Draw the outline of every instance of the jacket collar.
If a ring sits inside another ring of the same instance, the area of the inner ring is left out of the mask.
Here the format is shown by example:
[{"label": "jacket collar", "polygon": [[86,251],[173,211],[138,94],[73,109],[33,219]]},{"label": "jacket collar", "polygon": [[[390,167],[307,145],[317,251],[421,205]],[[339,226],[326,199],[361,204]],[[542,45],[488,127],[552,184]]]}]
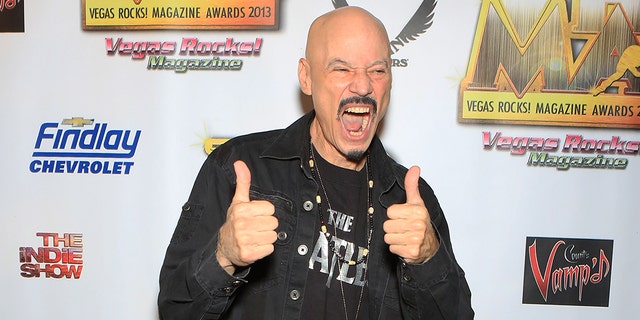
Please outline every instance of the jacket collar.
[{"label": "jacket collar", "polygon": [[[284,129],[271,145],[259,156],[262,158],[269,158],[283,160],[288,160],[299,159],[305,172],[310,177],[308,161],[308,156],[310,145],[310,125],[315,116],[315,111],[312,110],[297,120],[288,127]],[[395,183],[399,184],[400,188],[404,188],[404,176],[394,170],[394,161],[387,154],[382,144],[377,135],[372,140],[369,150],[371,157],[374,181],[380,188],[381,194],[386,194],[391,190]]]}]

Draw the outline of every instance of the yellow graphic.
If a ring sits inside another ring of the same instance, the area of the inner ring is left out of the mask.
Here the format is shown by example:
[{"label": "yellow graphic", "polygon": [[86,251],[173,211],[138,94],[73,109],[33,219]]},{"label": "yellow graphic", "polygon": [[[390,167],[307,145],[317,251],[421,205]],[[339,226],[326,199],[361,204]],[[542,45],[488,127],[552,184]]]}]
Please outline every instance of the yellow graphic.
[{"label": "yellow graphic", "polygon": [[621,56],[616,68],[616,72],[611,75],[595,88],[594,95],[597,95],[603,92],[610,86],[615,83],[618,88],[619,93],[626,91],[628,88],[628,82],[616,83],[628,70],[634,77],[640,77],[640,45],[633,45],[625,49]]},{"label": "yellow graphic", "polygon": [[93,124],[94,120],[95,119],[85,119],[82,117],[73,117],[69,119],[63,119],[62,124],[65,125],[70,125],[73,127],[84,127],[84,125],[89,125]]},{"label": "yellow graphic", "polygon": [[278,8],[279,0],[139,0],[82,0],[82,24],[84,30],[168,29],[278,29]]},{"label": "yellow graphic", "polygon": [[[460,122],[502,123],[540,125],[640,128],[640,44],[639,21],[631,21],[630,16],[637,17],[639,12],[627,13],[623,4],[632,0],[616,2],[563,0],[529,1],[511,0],[482,0],[475,37],[465,77],[460,83],[459,111],[458,116]],[[634,10],[640,10],[636,5],[628,5]]]},{"label": "yellow graphic", "polygon": [[197,146],[201,146],[202,147],[204,152],[208,155],[212,153],[215,149],[229,140],[229,138],[215,138],[210,136],[207,129],[205,123],[204,128],[204,135],[199,135],[198,133],[198,136],[201,140],[201,142],[193,145]]}]

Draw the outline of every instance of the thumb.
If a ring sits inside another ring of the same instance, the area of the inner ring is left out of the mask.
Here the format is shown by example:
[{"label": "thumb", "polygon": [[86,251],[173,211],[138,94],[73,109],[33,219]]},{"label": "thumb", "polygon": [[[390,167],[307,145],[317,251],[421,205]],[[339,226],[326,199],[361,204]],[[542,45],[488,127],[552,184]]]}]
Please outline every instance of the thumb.
[{"label": "thumb", "polygon": [[250,188],[251,180],[251,173],[249,169],[245,163],[241,160],[234,161],[234,169],[236,176],[236,184],[235,193],[232,202],[250,202],[249,192]]},{"label": "thumb", "polygon": [[425,205],[421,197],[419,192],[418,183],[420,176],[420,167],[416,166],[412,166],[406,174],[404,184],[406,193],[407,203],[412,204]]}]

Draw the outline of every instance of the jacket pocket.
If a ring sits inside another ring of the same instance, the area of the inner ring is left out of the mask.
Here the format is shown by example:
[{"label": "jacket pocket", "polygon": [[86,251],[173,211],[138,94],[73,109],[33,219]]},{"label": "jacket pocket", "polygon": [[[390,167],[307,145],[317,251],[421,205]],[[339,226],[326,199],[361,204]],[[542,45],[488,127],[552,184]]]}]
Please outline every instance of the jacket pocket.
[{"label": "jacket pocket", "polygon": [[247,288],[252,292],[259,292],[283,283],[288,270],[288,262],[291,250],[290,245],[294,235],[295,229],[295,218],[293,212],[293,203],[288,197],[278,194],[261,192],[253,187],[250,193],[251,200],[266,200],[272,203],[276,209],[274,215],[278,220],[278,226],[275,230],[277,234],[277,239],[274,245],[274,252],[270,255],[263,258],[257,261],[251,266],[251,270],[247,277],[248,283]]},{"label": "jacket pocket", "polygon": [[186,202],[182,207],[181,215],[172,237],[171,244],[179,244],[187,241],[191,239],[202,216],[204,211],[204,205],[188,202]]}]

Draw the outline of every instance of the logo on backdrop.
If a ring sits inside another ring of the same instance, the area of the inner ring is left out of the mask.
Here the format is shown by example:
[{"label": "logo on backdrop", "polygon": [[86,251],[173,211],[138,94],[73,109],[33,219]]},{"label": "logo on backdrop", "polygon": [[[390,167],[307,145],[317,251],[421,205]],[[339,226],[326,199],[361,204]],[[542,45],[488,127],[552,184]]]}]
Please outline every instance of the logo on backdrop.
[{"label": "logo on backdrop", "polygon": [[222,1],[200,0],[82,0],[82,25],[84,30],[123,30],[164,29],[199,29],[203,30],[238,29],[248,29],[252,30],[265,29],[278,29],[278,15],[279,0],[242,0]]},{"label": "logo on backdrop", "polygon": [[[619,136],[614,136],[604,139],[598,139],[577,134],[567,134],[563,139],[555,137],[547,137],[509,136],[499,132],[492,133],[484,130],[482,138],[484,149],[489,150],[506,151],[515,156],[523,156],[530,151],[526,165],[533,167],[551,167],[560,170],[567,170],[571,168],[616,169],[626,169],[629,161],[627,158],[620,156],[638,156],[640,148],[640,141],[627,140]],[[552,153],[560,151],[564,153],[560,155]]]},{"label": "logo on backdrop", "polygon": [[204,132],[202,135],[198,134],[198,138],[200,139],[200,142],[194,145],[202,148],[202,149],[207,156],[212,153],[215,149],[230,139],[226,138],[215,137],[208,133],[207,127],[205,123],[204,128]]},{"label": "logo on backdrop", "polygon": [[114,129],[107,123],[99,123],[91,119],[87,119],[80,117],[73,117],[59,122],[46,122],[41,124],[38,130],[29,170],[33,173],[99,174],[112,175],[129,175],[134,164],[132,160],[135,154],[141,134],[140,130],[132,130]]},{"label": "logo on backdrop", "polygon": [[[147,70],[166,70],[178,73],[184,73],[190,70],[211,71],[238,71],[242,69],[243,60],[238,57],[260,56],[263,38],[257,38],[251,41],[239,41],[229,37],[215,41],[204,41],[194,37],[184,37],[180,42],[172,41],[130,41],[118,36],[118,38],[105,38],[106,53],[110,56],[117,54],[121,56],[127,56],[134,60],[141,60],[147,57]],[[177,53],[180,58],[172,58]]]},{"label": "logo on backdrop", "polygon": [[475,36],[465,77],[461,82],[458,109],[459,122],[497,123],[597,127],[640,128],[640,21],[632,21],[639,17],[640,11],[636,0],[623,0],[615,2],[606,2],[602,0],[578,1],[552,0],[527,1],[513,0],[482,0]]},{"label": "logo on backdrop", "polygon": [[[420,35],[425,33],[431,26],[433,24],[434,12],[437,1],[435,0],[423,0],[422,2],[413,15],[394,39],[390,40],[390,49],[392,54],[396,54],[400,49],[417,39]],[[393,67],[408,67],[408,59],[404,58],[399,58],[392,56]],[[348,2],[345,0],[332,0],[334,8],[349,6]]]},{"label": "logo on backdrop", "polygon": [[24,32],[24,2],[21,0],[0,0],[0,32]]},{"label": "logo on backdrop", "polygon": [[527,237],[526,243],[523,293],[523,303],[530,304],[571,305],[608,307],[609,303],[613,245],[613,240]]},{"label": "logo on backdrop", "polygon": [[54,278],[79,279],[83,269],[83,235],[79,233],[66,233],[62,234],[47,232],[39,232],[35,235],[42,241],[40,247],[19,247],[20,275],[25,278]]}]

